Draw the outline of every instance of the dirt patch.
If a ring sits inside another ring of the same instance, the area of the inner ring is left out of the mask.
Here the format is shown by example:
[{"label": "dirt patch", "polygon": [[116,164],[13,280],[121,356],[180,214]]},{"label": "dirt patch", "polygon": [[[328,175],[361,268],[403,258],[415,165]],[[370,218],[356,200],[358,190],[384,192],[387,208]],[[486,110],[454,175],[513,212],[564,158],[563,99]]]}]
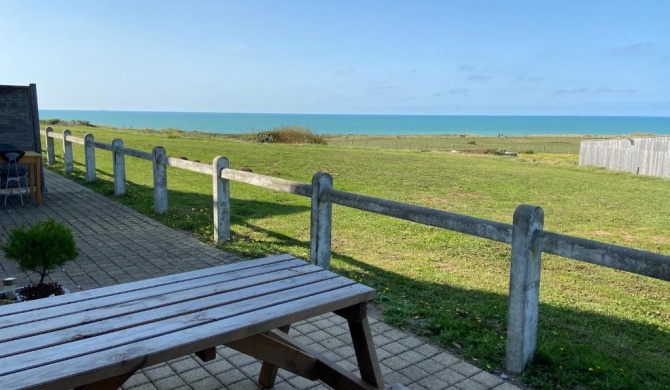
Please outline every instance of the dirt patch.
[{"label": "dirt patch", "polygon": [[371,304],[368,304],[367,312],[368,316],[380,321],[383,321],[383,309],[380,307],[374,304],[369,303]]},{"label": "dirt patch", "polygon": [[651,242],[658,244],[669,244],[670,242],[670,238],[666,237],[657,236],[653,236],[649,238]]}]

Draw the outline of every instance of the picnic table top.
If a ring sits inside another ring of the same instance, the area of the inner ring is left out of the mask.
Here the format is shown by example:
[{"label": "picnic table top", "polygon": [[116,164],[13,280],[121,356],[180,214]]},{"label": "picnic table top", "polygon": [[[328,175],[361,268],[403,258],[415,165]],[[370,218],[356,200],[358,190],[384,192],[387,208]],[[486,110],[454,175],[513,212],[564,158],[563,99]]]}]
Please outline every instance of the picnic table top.
[{"label": "picnic table top", "polygon": [[270,257],[85,291],[34,301],[0,307],[0,388],[67,388],[116,376],[215,346],[235,341],[325,313],[339,310],[369,301],[375,296],[372,289],[289,255],[279,255]]}]

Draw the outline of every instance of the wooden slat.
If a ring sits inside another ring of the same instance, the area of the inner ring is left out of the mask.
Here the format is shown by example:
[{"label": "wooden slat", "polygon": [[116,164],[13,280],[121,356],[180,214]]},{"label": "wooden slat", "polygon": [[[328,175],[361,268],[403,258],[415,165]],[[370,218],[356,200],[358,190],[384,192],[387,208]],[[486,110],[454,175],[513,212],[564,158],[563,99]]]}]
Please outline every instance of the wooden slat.
[{"label": "wooden slat", "polygon": [[85,140],[82,138],[77,137],[70,135],[71,136],[67,136],[67,141],[76,144],[85,145]]},{"label": "wooden slat", "polygon": [[[317,360],[304,351],[287,344],[278,341],[264,334],[258,334],[240,340],[236,340],[226,344],[227,346],[264,362],[291,372],[311,380],[318,380],[317,364]],[[272,381],[265,384],[259,378],[259,383],[266,388],[271,388],[274,384],[274,377]]]},{"label": "wooden slat", "polygon": [[129,148],[124,147],[123,152],[126,155],[146,160],[151,161],[153,161],[153,155],[152,153],[139,150],[135,149]]},{"label": "wooden slat", "polygon": [[[22,325],[39,321],[44,322],[48,320],[53,324],[53,320],[61,317],[74,318],[76,314],[83,313],[88,317],[95,319],[102,319],[109,310],[113,310],[112,315],[118,315],[118,305],[125,304],[122,309],[126,313],[141,310],[140,304],[142,300],[161,297],[165,304],[186,300],[203,293],[203,289],[218,287],[210,292],[214,293],[264,282],[283,277],[289,277],[296,274],[315,272],[319,271],[319,267],[311,266],[300,260],[293,260],[260,267],[238,270],[226,273],[221,273],[196,279],[191,279],[139,290],[94,298],[74,304],[59,306],[26,312],[3,318],[3,331],[0,335],[0,342],[18,337],[23,337],[40,330],[28,329]],[[30,328],[39,328],[38,323]],[[16,325],[22,329],[13,329]],[[274,274],[279,271],[285,271],[278,274]]]},{"label": "wooden slat", "polygon": [[213,169],[211,164],[206,164],[198,162],[185,160],[173,157],[167,157],[165,161],[166,165],[184,169],[189,171],[212,175]]},{"label": "wooden slat", "polygon": [[0,116],[0,143],[10,144],[20,150],[34,150],[33,137],[31,131],[31,123],[29,117],[4,117]]},{"label": "wooden slat", "polygon": [[380,388],[384,385],[378,360],[374,346],[373,339],[367,316],[367,302],[358,305],[349,307],[335,312],[337,314],[347,319],[353,344],[354,346],[360,373],[363,380]]},{"label": "wooden slat", "polygon": [[[274,385],[278,371],[278,367],[264,360],[261,367],[260,373],[258,378],[258,382],[260,386],[268,389],[274,386]],[[278,328],[282,332],[288,334],[290,329],[291,324]]]},{"label": "wooden slat", "polygon": [[32,84],[31,86],[0,86],[0,142],[10,144],[21,150],[38,150],[38,143],[34,142],[37,136],[38,125],[35,124],[35,118],[36,102],[33,98],[35,88]]},{"label": "wooden slat", "polygon": [[355,376],[347,370],[333,362],[323,355],[310,349],[291,337],[276,331],[270,331],[269,336],[281,342],[303,351],[314,357],[318,363],[316,368],[318,378],[335,389],[342,390],[377,390],[383,386],[383,381],[379,387]]},{"label": "wooden slat", "polygon": [[350,331],[353,345],[356,347],[355,350],[360,372],[361,378],[365,381],[379,388],[384,387],[383,378],[374,346],[373,337],[369,325],[367,317],[357,322],[349,322]]},{"label": "wooden slat", "polygon": [[29,116],[28,105],[29,101],[28,90],[27,86],[0,86],[0,117],[7,116]]},{"label": "wooden slat", "polygon": [[104,149],[102,150],[112,151],[112,145],[97,141],[94,141],[93,144],[96,147],[94,148]]},{"label": "wooden slat", "polygon": [[[53,363],[27,369],[0,377],[0,382],[9,388],[35,387],[37,389],[63,389],[83,383],[90,383],[112,376],[120,375],[136,367],[132,365],[125,365],[124,362],[137,360],[137,356],[143,356],[146,360],[144,366],[148,366],[216,345],[252,335],[287,324],[369,300],[374,296],[374,291],[358,283],[340,288],[298,298],[289,294],[276,294],[282,296],[283,303],[273,302],[261,309],[257,309],[220,321],[205,322],[201,325],[192,325],[184,329],[145,340],[140,340],[102,351],[93,352],[87,355],[79,355],[80,351],[70,353],[70,357],[58,359],[48,359]],[[42,354],[32,354],[33,359]]]},{"label": "wooden slat", "polygon": [[[2,131],[2,135],[3,141],[8,137],[13,136],[24,135],[25,130],[30,124],[29,117],[25,116],[11,116],[9,117],[5,116],[0,118],[0,128]],[[25,134],[26,138],[29,135]]]},{"label": "wooden slat", "polygon": [[[254,286],[191,300],[167,306],[160,306],[142,311],[135,311],[130,314],[119,312],[115,316],[112,311],[104,320],[93,320],[97,317],[94,313],[90,316],[84,312],[81,316],[65,317],[61,319],[67,326],[59,324],[51,325],[55,321],[51,320],[44,324],[46,329],[36,332],[34,336],[22,338],[0,344],[0,367],[3,357],[9,356],[15,360],[19,354],[42,349],[50,346],[73,342],[82,339],[89,340],[113,332],[118,333],[125,329],[133,328],[137,331],[147,329],[151,332],[151,328],[162,326],[168,323],[179,328],[180,322],[201,316],[217,319],[227,314],[235,314],[232,308],[236,303],[258,299],[271,299],[266,296],[279,292],[284,293],[288,289],[302,288],[301,294],[321,287],[320,282],[334,280],[333,284],[343,284],[343,278],[336,279],[333,273],[323,272],[269,282],[259,286]],[[226,313],[218,313],[217,308],[225,305]],[[110,338],[111,343],[118,343],[120,339],[116,338]],[[49,329],[50,326],[61,331],[54,332]],[[143,304],[148,300],[141,300],[138,304]],[[95,322],[86,323],[89,318]],[[74,326],[81,321],[82,325]],[[243,304],[240,309],[246,309]]]},{"label": "wooden slat", "polygon": [[4,321],[3,316],[16,314],[28,311],[82,302],[87,300],[101,297],[133,292],[162,285],[166,285],[183,281],[196,279],[219,273],[227,273],[242,269],[255,268],[262,268],[268,264],[292,260],[297,258],[290,255],[278,255],[265,258],[257,259],[198,270],[149,279],[101,288],[78,292],[48,299],[44,299],[24,302],[19,305],[8,305],[0,306],[0,320]]},{"label": "wooden slat", "polygon": [[[139,325],[74,341],[64,344],[0,358],[0,376],[15,371],[48,363],[53,361],[90,353],[138,341],[208,323],[217,322],[227,323],[227,321],[219,321],[272,306],[333,290],[344,288],[353,282],[345,278],[339,277],[291,289],[290,283],[282,281],[254,288],[262,291],[257,294],[241,290],[227,294],[224,305],[215,306],[218,297],[209,297],[198,302],[197,308],[183,315],[177,315],[173,313],[157,322],[152,320],[152,316],[162,316],[157,312],[167,311],[168,308],[138,313],[126,316],[125,321],[131,321]],[[196,305],[195,301],[184,304],[176,305],[178,310],[186,311]],[[86,328],[104,327],[107,323],[115,320],[107,320],[99,323],[86,325]],[[276,295],[268,293],[282,291]],[[91,334],[98,333],[96,328]],[[285,313],[277,313],[281,316]]]}]

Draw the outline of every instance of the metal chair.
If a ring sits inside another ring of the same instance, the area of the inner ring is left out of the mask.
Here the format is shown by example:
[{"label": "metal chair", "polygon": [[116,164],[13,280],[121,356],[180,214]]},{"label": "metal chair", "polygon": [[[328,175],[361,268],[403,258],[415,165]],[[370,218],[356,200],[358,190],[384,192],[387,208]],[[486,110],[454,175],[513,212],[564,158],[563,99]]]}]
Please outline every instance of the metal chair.
[{"label": "metal chair", "polygon": [[[4,184],[5,195],[3,207],[6,206],[8,196],[19,196],[22,206],[25,206],[23,199],[23,190],[25,190],[28,197],[28,178],[27,169],[19,163],[20,159],[25,155],[25,151],[15,150],[0,150],[0,156],[6,161],[6,170],[0,171],[0,175]],[[14,194],[14,189],[17,189],[18,195]],[[22,187],[21,180],[25,183]]]},{"label": "metal chair", "polygon": [[[6,151],[13,150],[17,149],[13,145],[4,143],[0,143],[0,151]],[[0,176],[3,176],[3,173],[7,172],[8,168],[6,164],[0,164]]]}]

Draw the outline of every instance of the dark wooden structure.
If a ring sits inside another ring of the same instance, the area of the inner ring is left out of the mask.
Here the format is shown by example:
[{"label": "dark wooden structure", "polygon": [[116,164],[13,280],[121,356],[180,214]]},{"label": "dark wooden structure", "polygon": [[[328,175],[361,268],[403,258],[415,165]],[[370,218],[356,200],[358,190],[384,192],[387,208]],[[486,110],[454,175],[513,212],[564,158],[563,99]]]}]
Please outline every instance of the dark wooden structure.
[{"label": "dark wooden structure", "polygon": [[14,145],[17,149],[35,151],[41,154],[41,146],[39,130],[39,119],[36,86],[34,83],[27,86],[14,86],[0,85],[0,143],[10,144]]},{"label": "dark wooden structure", "polygon": [[[8,144],[12,145],[17,149],[27,151],[34,151],[40,154],[42,152],[39,128],[39,116],[36,87],[35,83],[28,86],[18,86],[0,85],[0,144]],[[40,187],[44,188],[42,181]],[[40,164],[39,170],[43,169]]]}]

